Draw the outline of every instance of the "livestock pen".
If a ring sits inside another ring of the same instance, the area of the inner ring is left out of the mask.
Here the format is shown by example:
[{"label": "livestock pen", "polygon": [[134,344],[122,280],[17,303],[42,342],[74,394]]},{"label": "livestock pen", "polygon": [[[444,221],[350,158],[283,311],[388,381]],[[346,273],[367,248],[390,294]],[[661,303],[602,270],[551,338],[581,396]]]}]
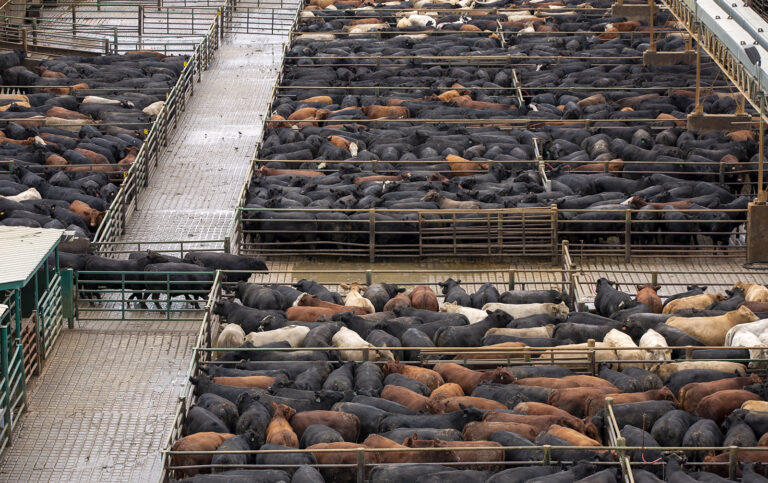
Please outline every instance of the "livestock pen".
[{"label": "livestock pen", "polygon": [[[661,53],[693,52],[692,37],[662,16],[618,31],[599,20],[607,11],[602,7],[530,11],[530,6],[513,4],[501,14],[493,10],[471,9],[473,17],[456,20],[454,8],[421,8],[416,20],[444,28],[436,30],[412,23],[407,9],[386,7],[330,13],[308,8],[302,11],[273,97],[271,118],[265,120],[264,139],[258,146],[228,238],[230,249],[244,254],[295,255],[308,249],[318,255],[342,254],[373,258],[432,256],[451,251],[456,255],[556,256],[560,242],[567,239],[585,255],[678,256],[695,252],[705,256],[742,256],[744,249],[747,196],[755,191],[757,168],[752,120],[731,129],[741,131],[717,138],[724,152],[702,150],[707,138],[686,130],[686,113],[657,104],[675,96],[706,112],[745,112],[744,99],[727,93],[732,88],[705,54],[695,67],[676,66],[674,77],[652,75],[664,69],[645,65],[640,49],[629,55],[611,55],[607,47],[599,54],[572,43],[580,41],[572,30],[550,27],[559,21],[580,20],[578,35],[592,36],[592,46],[646,42]],[[449,38],[470,47],[459,55],[438,52],[432,47]],[[449,199],[446,207],[417,202],[430,187]],[[406,199],[412,207],[397,209],[389,205],[406,189],[422,193]],[[538,41],[549,48],[571,42],[566,52],[528,51]],[[402,138],[402,146],[375,138],[378,131]],[[573,77],[577,67],[592,70],[598,79]],[[337,144],[307,144],[302,139],[318,135]],[[737,145],[753,147],[736,156],[721,156]],[[278,139],[292,126],[308,134]],[[549,97],[563,99],[557,111],[546,109]],[[499,156],[497,142],[516,147],[513,152]],[[368,190],[376,180],[390,183],[383,191]],[[290,186],[274,185],[274,176],[290,177]],[[338,190],[321,200],[324,183]],[[362,114],[359,107],[377,109],[385,114]],[[630,66],[640,79],[623,80]],[[286,206],[285,195],[290,192],[299,202]],[[516,20],[531,22],[537,28],[520,28]],[[508,184],[512,179],[526,183],[518,188]],[[576,173],[584,181],[572,185]],[[522,137],[509,134],[524,129]]]},{"label": "livestock pen", "polygon": [[[193,384],[187,384],[180,399],[172,432],[168,439],[163,455],[165,471],[160,481],[172,481],[184,473],[213,470],[224,471],[235,468],[285,470],[290,472],[305,464],[311,464],[322,472],[336,470],[339,481],[380,481],[387,473],[382,468],[397,468],[385,462],[387,452],[408,452],[409,457],[423,461],[420,451],[442,451],[436,447],[428,450],[364,448],[313,450],[292,449],[197,451],[173,450],[172,445],[185,435],[186,415],[197,399]],[[443,466],[486,469],[494,466],[497,471],[516,466],[530,466],[569,463],[568,453],[580,450],[602,451],[617,455],[612,462],[597,462],[598,470],[611,465],[620,467],[625,481],[634,481],[631,471],[636,470],[663,471],[664,462],[645,460],[640,454],[650,455],[661,452],[692,453],[703,451],[712,451],[727,456],[715,461],[691,461],[685,464],[686,472],[705,468],[733,478],[743,469],[738,454],[767,451],[764,447],[688,446],[660,446],[628,443],[616,419],[612,398],[606,401],[604,446],[560,446],[553,445],[474,447],[459,451],[502,450],[512,452],[529,450],[539,456],[524,460],[464,460],[460,463],[443,463],[433,471],[443,471]],[[419,357],[402,362],[421,367],[432,367],[447,360],[471,368],[505,367],[514,373],[515,368],[536,367],[566,367],[575,374],[599,375],[604,366],[627,363],[625,358],[613,359],[600,354],[609,351],[636,350],[622,347],[607,348],[589,344],[582,348],[523,347],[507,348],[467,347],[408,347],[412,351],[420,352]],[[447,277],[466,278],[468,288],[486,281],[501,289],[539,289],[551,287],[565,288],[570,284],[567,270],[550,270],[521,269],[508,271],[456,272],[435,273],[426,278],[408,277],[402,285],[433,284]],[[239,358],[214,360],[212,355],[217,349],[213,345],[220,321],[215,311],[216,304],[232,296],[232,285],[226,282],[226,272],[219,272],[207,305],[187,376],[196,378],[212,372],[215,367],[237,367]],[[357,273],[313,272],[257,274],[251,279],[260,283],[288,284],[300,277],[310,277],[337,291],[340,277],[346,281],[366,279],[367,283],[381,281],[396,282],[392,277],[402,276],[400,272],[370,270]],[[668,348],[674,357],[666,359],[632,360],[640,366],[692,361],[693,346],[673,346]],[[241,347],[237,349],[246,359],[250,353],[277,354],[297,351],[314,352],[328,351],[329,347],[274,348],[270,347],[256,348]],[[203,462],[214,455],[249,455],[256,461],[246,464],[217,464]],[[392,347],[361,346],[344,348],[358,351],[360,361],[383,365],[373,354]],[[764,377],[766,359],[720,359],[715,356],[712,361],[749,363],[748,372]],[[275,368],[290,365],[281,356],[275,360]],[[716,346],[696,349],[730,350],[743,348]],[[258,356],[252,359],[268,365],[272,358]],[[645,274],[658,280],[676,274]],[[185,457],[197,457],[196,463],[180,462]],[[336,364],[344,361],[333,358],[322,360]],[[654,351],[658,347],[639,347],[643,350]],[[336,455],[332,463],[323,455]],[[293,455],[291,459],[279,458],[280,454]],[[308,463],[308,454],[312,454],[316,461]],[[691,277],[689,283],[706,281]]]}]

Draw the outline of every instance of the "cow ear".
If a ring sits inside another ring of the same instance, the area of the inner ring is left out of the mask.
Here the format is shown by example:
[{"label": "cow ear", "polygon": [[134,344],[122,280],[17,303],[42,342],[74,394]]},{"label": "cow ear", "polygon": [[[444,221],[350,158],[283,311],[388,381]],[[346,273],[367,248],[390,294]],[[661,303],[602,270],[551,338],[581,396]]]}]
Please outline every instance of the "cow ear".
[{"label": "cow ear", "polygon": [[637,291],[641,291],[644,287],[643,285],[636,284],[635,286]]},{"label": "cow ear", "polygon": [[657,285],[653,287],[656,292],[660,291],[661,287],[660,285]]},{"label": "cow ear", "polygon": [[349,288],[349,286],[347,284],[343,283],[342,282],[339,286],[340,288],[344,290],[348,290]]},{"label": "cow ear", "polygon": [[402,287],[404,288],[399,288],[397,289],[397,293],[404,293],[406,290],[406,288]]}]

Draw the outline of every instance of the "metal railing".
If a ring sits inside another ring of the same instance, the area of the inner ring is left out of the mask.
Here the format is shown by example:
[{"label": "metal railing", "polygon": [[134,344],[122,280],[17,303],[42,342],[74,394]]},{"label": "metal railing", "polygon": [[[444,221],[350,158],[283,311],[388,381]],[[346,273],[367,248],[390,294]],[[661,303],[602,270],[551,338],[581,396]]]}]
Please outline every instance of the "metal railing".
[{"label": "metal railing", "polygon": [[221,15],[217,15],[206,34],[186,63],[176,84],[168,95],[166,102],[147,135],[135,160],[126,174],[126,178],[113,202],[108,209],[94,239],[95,242],[114,242],[124,232],[126,220],[135,208],[139,195],[148,182],[157,165],[161,152],[168,143],[168,139],[175,128],[189,98],[193,95],[195,83],[200,81],[201,72],[207,69],[215,51],[218,47],[223,19]]},{"label": "metal railing", "polygon": [[246,207],[238,207],[234,220],[235,232],[231,237],[238,252],[245,255],[284,256],[300,255],[310,249],[315,256],[349,255],[368,258],[440,256],[451,255],[479,256],[549,257],[557,261],[559,244],[568,239],[572,249],[583,255],[623,256],[627,262],[634,257],[677,256],[696,253],[721,257],[742,257],[746,248],[740,241],[746,232],[747,209],[680,209],[636,210],[562,209],[554,205],[547,207],[482,210],[312,209]]},{"label": "metal railing", "polygon": [[81,322],[107,320],[154,321],[159,320],[188,321],[199,320],[200,308],[199,303],[206,301],[216,274],[211,271],[187,272],[150,272],[144,271],[128,272],[81,271],[76,273],[75,282],[78,294],[77,320]]}]

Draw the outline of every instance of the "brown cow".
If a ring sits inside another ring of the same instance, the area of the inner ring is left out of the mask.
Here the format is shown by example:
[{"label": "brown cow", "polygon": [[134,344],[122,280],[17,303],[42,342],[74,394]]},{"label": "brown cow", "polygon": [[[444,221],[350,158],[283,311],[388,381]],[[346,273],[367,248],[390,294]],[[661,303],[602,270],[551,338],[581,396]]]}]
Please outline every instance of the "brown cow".
[{"label": "brown cow", "polygon": [[571,428],[582,433],[586,432],[586,425],[584,421],[571,415],[564,416],[558,415],[541,415],[515,414],[490,411],[484,415],[483,421],[489,422],[508,422],[525,424],[534,427],[539,432],[547,431],[551,425],[556,424]]},{"label": "brown cow", "polygon": [[411,291],[410,298],[411,306],[417,309],[435,311],[436,313],[439,309],[439,305],[435,293],[429,287],[422,285],[418,285]]},{"label": "brown cow", "polygon": [[744,305],[752,311],[756,313],[759,312],[768,312],[768,302],[746,302],[742,305]]},{"label": "brown cow", "polygon": [[385,463],[419,463],[442,462],[452,462],[451,453],[446,451],[414,451],[407,446],[403,445],[377,434],[371,434],[364,440],[363,445],[369,448],[397,448],[404,449],[404,451],[391,451],[376,453],[380,462]]},{"label": "brown cow", "polygon": [[51,93],[59,95],[69,95],[72,91],[90,89],[89,85],[85,83],[79,83],[69,87],[56,87],[46,88],[42,89],[42,92]]},{"label": "brown cow", "polygon": [[[728,477],[728,471],[729,465],[727,464],[730,460],[729,452],[725,452],[715,455],[704,456],[704,463],[721,463],[719,464],[705,465],[705,471],[717,474],[724,477]],[[742,463],[748,462],[759,463],[768,463],[768,451],[737,449],[737,460],[738,460],[736,476],[740,476]]]},{"label": "brown cow", "polygon": [[654,313],[661,313],[662,309],[662,303],[660,298],[657,293],[660,290],[661,286],[654,286],[650,284],[643,285],[636,285],[637,294],[635,299],[639,302],[644,304]]},{"label": "brown cow", "polygon": [[276,378],[268,376],[245,376],[241,377],[214,377],[212,381],[216,384],[238,387],[243,387],[267,389],[273,384]]},{"label": "brown cow", "polygon": [[363,113],[370,119],[380,119],[384,118],[397,119],[404,119],[410,117],[410,112],[408,108],[403,106],[394,106],[370,105],[362,108]]},{"label": "brown cow", "polygon": [[578,388],[554,389],[550,394],[548,400],[548,404],[564,410],[574,416],[581,418],[585,417],[586,403],[589,396],[596,396],[619,392],[613,390],[601,388],[580,387]]},{"label": "brown cow", "polygon": [[446,155],[446,162],[448,162],[450,166],[452,176],[465,176],[477,174],[479,172],[484,172],[488,170],[488,165],[485,163],[474,162],[453,154]]},{"label": "brown cow", "polygon": [[475,109],[485,109],[506,110],[517,109],[513,106],[497,103],[478,101],[473,100],[468,94],[464,96],[459,96],[452,99],[451,101],[459,106],[464,107]]},{"label": "brown cow", "polygon": [[[215,451],[224,441],[235,436],[235,434],[210,432],[199,432],[184,437],[175,442],[172,447],[172,451]],[[177,455],[175,454],[171,456],[172,465],[177,466],[190,466],[211,465],[213,454],[205,454]],[[200,470],[196,468],[178,470],[182,476],[195,476]]]},{"label": "brown cow", "polygon": [[670,390],[665,385],[663,388],[650,390],[644,392],[597,395],[588,396],[585,408],[585,415],[588,417],[594,416],[598,412],[605,407],[605,397],[613,397],[613,404],[621,404],[646,401],[655,400],[668,400],[678,405],[678,401]]},{"label": "brown cow", "polygon": [[647,202],[640,197],[636,196],[630,198],[628,202],[630,206],[637,209],[649,206],[654,209],[661,210],[668,206],[680,209],[688,209],[694,203],[690,200],[683,200],[664,202]]},{"label": "brown cow", "polygon": [[575,446],[601,446],[601,443],[573,429],[555,424],[549,427],[547,433],[562,439]]},{"label": "brown cow", "polygon": [[459,462],[488,462],[491,464],[485,465],[469,465],[467,468],[480,471],[498,471],[500,466],[492,463],[504,461],[505,451],[501,449],[467,450],[453,450],[450,448],[463,448],[482,447],[487,448],[497,447],[502,448],[500,443],[489,441],[445,441],[437,439],[431,440],[420,440],[412,437],[406,439],[403,443],[406,447],[421,448],[446,448],[446,452],[449,456],[448,461]]},{"label": "brown cow", "polygon": [[718,392],[731,389],[740,389],[747,385],[760,383],[760,379],[755,373],[749,376],[728,378],[707,382],[685,384],[679,391],[679,398],[681,408],[691,413],[695,412],[701,400],[705,397]]},{"label": "brown cow", "polygon": [[531,386],[537,386],[555,389],[578,388],[599,388],[613,391],[614,392],[621,392],[618,388],[604,379],[597,377],[585,375],[573,375],[560,378],[538,377],[527,378],[519,380],[516,384]]},{"label": "brown cow", "polygon": [[462,436],[465,441],[471,441],[486,440],[490,439],[491,435],[497,431],[507,431],[515,433],[527,439],[532,442],[534,441],[539,432],[536,428],[527,424],[515,422],[470,422],[463,427]]},{"label": "brown cow", "polygon": [[471,394],[474,390],[481,382],[486,381],[503,384],[513,383],[516,379],[500,367],[492,371],[475,371],[460,365],[453,363],[439,363],[434,366],[434,370],[442,376],[445,381],[456,383],[460,385],[465,394]]},{"label": "brown cow", "polygon": [[290,423],[297,436],[300,438],[308,427],[314,424],[320,424],[334,429],[339,432],[343,439],[350,442],[356,442],[358,438],[360,430],[360,422],[357,416],[353,414],[335,411],[317,410],[298,412],[291,418]]},{"label": "brown cow", "polygon": [[593,173],[616,172],[622,171],[623,165],[623,160],[618,158],[607,161],[582,164],[570,168],[570,171],[575,172],[588,172]]},{"label": "brown cow", "polygon": [[288,421],[296,414],[295,410],[289,406],[281,404],[279,405],[273,402],[272,405],[274,413],[272,418],[267,428],[266,439],[266,444],[276,444],[295,448],[299,448],[299,443],[298,438]]},{"label": "brown cow", "polygon": [[498,351],[488,351],[485,349],[514,348],[520,348],[527,347],[525,343],[517,342],[506,342],[504,343],[494,344],[482,347],[483,351],[478,353],[468,352],[464,352],[454,357],[454,360],[463,360],[467,358],[475,360],[487,359],[492,360],[513,358],[521,358],[525,355],[523,352],[513,351],[506,352]]},{"label": "brown cow", "polygon": [[311,177],[321,176],[325,174],[319,171],[305,170],[279,169],[263,166],[255,171],[264,176],[294,175],[300,176]]},{"label": "brown cow", "polygon": [[401,293],[390,299],[384,306],[383,309],[384,312],[392,311],[398,307],[411,307],[411,300],[409,296]]},{"label": "brown cow", "polygon": [[726,298],[723,294],[717,293],[719,294],[702,294],[676,299],[671,301],[663,308],[662,313],[665,314],[671,314],[678,311],[686,309],[694,309],[703,310],[713,303],[724,300]]},{"label": "brown cow", "polygon": [[584,423],[584,429],[582,432],[593,439],[600,440],[599,432],[596,426],[590,422],[585,423],[580,419],[564,410],[551,405],[537,402],[524,402],[516,405],[513,410],[528,415],[555,416],[567,419],[570,422],[566,426],[577,428],[580,423]]},{"label": "brown cow", "polygon": [[63,119],[73,119],[88,120],[92,120],[90,116],[85,115],[76,111],[69,110],[65,108],[57,106],[54,106],[44,113],[49,117],[55,117]]},{"label": "brown cow", "polygon": [[701,399],[696,409],[695,414],[701,417],[711,419],[720,425],[729,414],[735,409],[740,408],[743,403],[747,401],[756,400],[762,401],[763,399],[753,392],[740,389],[731,389],[716,392]]},{"label": "brown cow", "polygon": [[350,306],[340,305],[324,301],[311,294],[305,293],[296,301],[297,307],[316,307],[334,310],[335,313],[352,312],[356,315],[365,315],[369,313],[367,308],[356,306]]},{"label": "brown cow", "polygon": [[394,361],[387,361],[383,367],[382,370],[384,377],[390,374],[397,373],[418,380],[424,384],[432,391],[438,387],[445,383],[441,375],[435,371],[417,366],[407,365]]},{"label": "brown cow", "polygon": [[56,154],[51,153],[46,157],[45,164],[51,166],[62,166],[70,164],[65,158]]},{"label": "brown cow", "polygon": [[733,285],[733,290],[739,289],[743,290],[745,299],[748,302],[768,302],[768,288],[760,284],[750,283],[738,282]]},{"label": "brown cow", "polygon": [[300,102],[315,103],[333,104],[333,99],[329,96],[315,96],[313,97],[312,97],[300,100]]},{"label": "brown cow", "polygon": [[440,414],[445,412],[446,404],[440,401],[436,401],[408,389],[404,387],[392,385],[386,385],[381,392],[380,397],[400,404],[415,411],[419,411],[428,412],[432,414]]},{"label": "brown cow", "polygon": [[462,389],[458,384],[452,383],[446,383],[431,391],[430,398],[434,400],[443,400],[449,398],[459,397],[466,396]]},{"label": "brown cow", "polygon": [[472,406],[476,408],[485,410],[498,409],[508,409],[505,405],[499,402],[481,397],[461,396],[451,397],[442,400],[441,402],[445,403],[445,412],[451,412],[461,410],[463,405],[467,407]]},{"label": "brown cow", "polygon": [[74,151],[84,155],[90,160],[92,164],[110,164],[106,157],[101,154],[95,152],[90,150],[79,148],[75,148]]},{"label": "brown cow", "polygon": [[89,226],[93,230],[97,229],[103,220],[105,214],[103,211],[95,210],[85,203],[76,199],[69,205],[69,210],[79,215]]},{"label": "brown cow", "polygon": [[[339,465],[355,465],[357,462],[357,451],[332,452],[311,451],[315,450],[334,450],[367,449],[366,445],[350,442],[336,442],[332,443],[320,443],[307,447],[316,460],[319,465],[329,465],[325,468],[321,468],[326,481],[343,482],[354,482],[356,469],[353,467],[339,467]],[[364,452],[364,464],[369,465],[378,464],[380,461],[377,453],[370,452]]]},{"label": "brown cow", "polygon": [[[334,309],[323,307],[314,307],[303,306],[299,307],[291,307],[286,310],[286,316],[288,320],[304,322],[316,322],[330,319],[334,314],[346,312],[355,312],[350,308],[341,311]],[[363,315],[359,311],[356,315]]]}]

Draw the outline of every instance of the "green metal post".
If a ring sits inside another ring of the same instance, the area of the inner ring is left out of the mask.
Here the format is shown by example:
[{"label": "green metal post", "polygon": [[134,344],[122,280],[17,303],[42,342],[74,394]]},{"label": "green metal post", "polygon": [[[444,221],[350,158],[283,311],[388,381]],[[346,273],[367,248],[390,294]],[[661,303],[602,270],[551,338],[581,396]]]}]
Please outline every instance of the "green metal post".
[{"label": "green metal post", "polygon": [[20,296],[20,292],[19,288],[14,290],[15,306],[15,321],[16,333],[20,335],[21,327],[21,314],[22,308]]},{"label": "green metal post", "polygon": [[10,406],[9,373],[8,335],[8,325],[3,325],[0,329],[0,370],[2,374],[3,381],[2,386],[2,394],[3,418],[7,413],[9,421],[4,420],[4,424],[9,428],[9,434],[12,427],[10,419],[12,416],[12,412]]},{"label": "green metal post", "polygon": [[66,269],[61,271],[60,270],[61,282],[62,304],[62,313],[64,317],[68,319],[68,328],[72,329],[74,326],[74,282],[73,284],[74,276],[74,271],[71,269]]}]

